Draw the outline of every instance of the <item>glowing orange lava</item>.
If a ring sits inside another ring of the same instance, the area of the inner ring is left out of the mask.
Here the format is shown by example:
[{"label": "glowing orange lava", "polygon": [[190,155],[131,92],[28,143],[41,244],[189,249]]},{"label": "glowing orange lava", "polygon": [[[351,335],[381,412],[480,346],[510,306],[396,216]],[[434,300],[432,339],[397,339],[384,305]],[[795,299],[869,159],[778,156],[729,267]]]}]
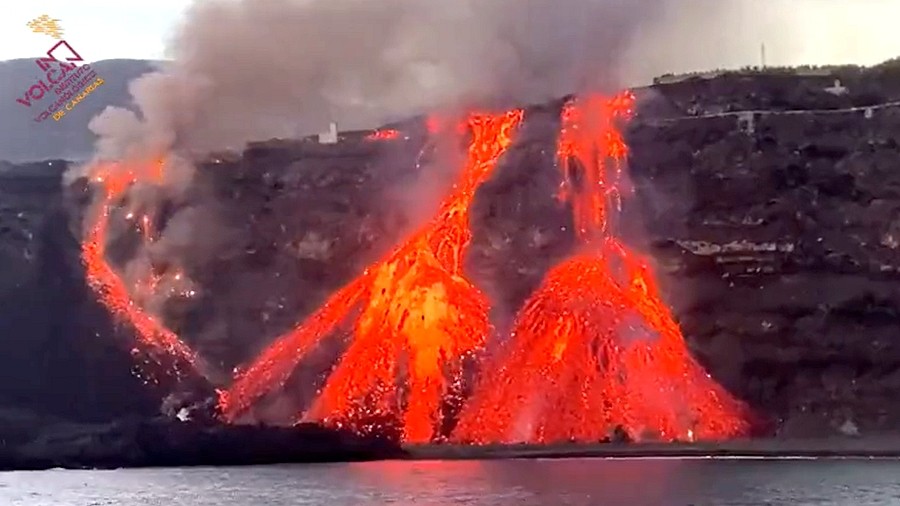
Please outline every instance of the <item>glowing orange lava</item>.
[{"label": "glowing orange lava", "polygon": [[462,410],[451,439],[462,442],[489,443],[580,441],[595,442],[609,438],[618,427],[635,440],[712,440],[744,435],[749,429],[746,407],[733,398],[692,359],[678,326],[660,296],[646,261],[628,250],[609,231],[610,202],[618,202],[619,163],[628,150],[615,124],[617,118],[630,118],[633,96],[628,92],[613,98],[590,97],[565,105],[558,145],[558,158],[564,177],[560,197],[572,203],[577,235],[583,247],[577,254],[552,269],[516,318],[510,339],[497,355],[487,361],[471,398]]},{"label": "glowing orange lava", "polygon": [[[662,299],[647,260],[633,252],[615,237],[610,221],[621,201],[620,169],[628,150],[615,122],[629,118],[635,97],[627,92],[612,98],[588,97],[568,103],[563,110],[557,155],[563,176],[558,198],[571,204],[580,250],[552,270],[517,316],[509,339],[481,364],[480,375],[468,400],[459,399],[465,363],[483,351],[492,331],[487,297],[463,275],[463,263],[470,241],[469,212],[477,187],[487,180],[510,145],[524,115],[520,109],[498,114],[472,114],[465,123],[472,136],[461,176],[442,201],[437,215],[384,257],[338,291],[300,325],[275,340],[251,365],[239,373],[230,389],[218,393],[222,420],[236,422],[268,394],[280,389],[311,351],[340,328],[353,329],[350,339],[319,392],[299,419],[368,432],[396,423],[403,441],[417,443],[443,440],[449,424],[453,441],[483,444],[520,442],[601,441],[620,428],[633,439],[682,440],[722,439],[749,433],[749,411],[714,381],[692,357],[676,322]],[[161,279],[153,270],[131,290],[105,258],[111,212],[135,182],[162,182],[164,164],[96,165],[90,177],[104,192],[81,248],[90,286],[117,320],[134,327],[138,339],[134,352],[145,358],[144,372],[154,378],[160,372],[181,376],[196,372],[198,357],[181,339],[135,302],[135,292],[157,290]],[[127,213],[145,241],[152,242],[158,235],[149,216]],[[450,131],[443,122],[431,117],[426,124],[429,132]],[[454,420],[444,420],[447,402],[463,406]],[[372,140],[397,138],[401,133],[387,129],[368,136]]]},{"label": "glowing orange lava", "polygon": [[[137,342],[131,353],[144,362],[138,365],[146,381],[158,382],[161,374],[181,379],[191,372],[198,361],[193,351],[174,333],[135,303],[127,285],[105,258],[105,249],[107,244],[110,214],[113,208],[135,182],[142,181],[157,183],[162,179],[163,163],[159,163],[121,165],[117,164],[96,165],[91,169],[90,180],[101,185],[102,197],[95,207],[96,215],[82,243],[82,260],[86,268],[87,282],[101,302],[119,323],[127,324],[134,328]],[[148,216],[143,216],[137,225],[146,240],[154,236]],[[153,275],[146,282],[148,288],[153,289],[157,280]]]},{"label": "glowing orange lava", "polygon": [[389,129],[384,130],[377,130],[365,137],[368,140],[394,140],[399,138],[400,134],[399,130]]},{"label": "glowing orange lava", "polygon": [[[490,331],[487,297],[463,276],[462,262],[471,238],[468,211],[477,187],[486,180],[509,145],[524,112],[517,110],[501,114],[473,114],[467,121],[472,137],[461,179],[443,201],[437,216],[392,252],[330,298],[325,305],[300,326],[279,339],[256,360],[219,399],[224,419],[233,421],[269,392],[281,387],[306,354],[343,321],[348,320],[358,303],[363,307],[354,322],[354,338],[302,419],[334,425],[349,425],[360,429],[367,419],[386,416],[397,419],[403,430],[402,439],[409,442],[427,442],[439,436],[442,404],[462,374],[462,361],[482,347]],[[429,129],[438,127],[438,122],[429,122]]]}]

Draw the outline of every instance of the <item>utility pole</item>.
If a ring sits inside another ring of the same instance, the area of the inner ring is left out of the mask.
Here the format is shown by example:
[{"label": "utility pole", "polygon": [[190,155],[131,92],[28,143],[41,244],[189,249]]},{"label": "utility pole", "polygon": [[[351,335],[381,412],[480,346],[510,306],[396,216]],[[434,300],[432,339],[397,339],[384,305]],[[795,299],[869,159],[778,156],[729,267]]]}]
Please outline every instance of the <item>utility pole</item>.
[{"label": "utility pole", "polygon": [[763,70],[766,66],[766,56],[765,45],[763,42],[761,45],[761,63]]}]

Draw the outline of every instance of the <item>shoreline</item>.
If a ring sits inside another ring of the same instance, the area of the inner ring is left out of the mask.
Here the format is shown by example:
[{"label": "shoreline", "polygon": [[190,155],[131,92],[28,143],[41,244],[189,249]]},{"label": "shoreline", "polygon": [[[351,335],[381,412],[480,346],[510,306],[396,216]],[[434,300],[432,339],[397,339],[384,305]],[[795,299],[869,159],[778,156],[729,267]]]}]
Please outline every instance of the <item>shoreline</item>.
[{"label": "shoreline", "polygon": [[477,460],[532,459],[598,458],[613,459],[646,458],[725,459],[830,459],[843,458],[866,459],[900,459],[900,436],[871,436],[851,438],[838,437],[799,439],[751,439],[712,443],[615,443],[535,445],[531,444],[474,446],[466,445],[404,445],[403,448],[407,454],[406,460]]},{"label": "shoreline", "polygon": [[900,460],[900,435],[877,435],[858,437],[829,437],[798,439],[760,438],[717,442],[677,443],[590,443],[485,445],[437,444],[397,445],[386,440],[372,439],[310,425],[297,428],[249,426],[208,426],[160,421],[108,426],[105,431],[95,426],[82,431],[65,429],[13,445],[0,445],[0,471],[66,469],[95,470],[182,467],[243,467],[261,465],[318,464],[339,464],[382,461],[474,461],[540,459],[610,459],[826,460],[845,459],[862,460]]}]

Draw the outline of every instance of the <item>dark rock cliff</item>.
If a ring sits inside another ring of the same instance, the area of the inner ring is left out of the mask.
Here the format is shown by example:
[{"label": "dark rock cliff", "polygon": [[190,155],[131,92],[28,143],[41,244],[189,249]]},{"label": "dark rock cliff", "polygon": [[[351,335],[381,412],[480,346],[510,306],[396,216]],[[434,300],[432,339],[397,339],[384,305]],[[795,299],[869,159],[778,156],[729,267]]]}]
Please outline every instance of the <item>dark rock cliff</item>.
[{"label": "dark rock cliff", "polygon": [[0,470],[67,468],[112,469],[128,467],[263,465],[263,464],[345,462],[402,458],[407,455],[398,445],[383,439],[362,437],[345,431],[339,431],[308,424],[291,427],[278,427],[205,424],[162,418],[127,417],[105,424],[85,424],[50,420],[25,413],[6,411],[0,418]]},{"label": "dark rock cliff", "polygon": [[88,421],[101,421],[131,413],[153,413],[158,411],[158,402],[132,374],[125,330],[116,330],[105,311],[88,292],[80,262],[78,239],[71,233],[69,208],[64,199],[61,176],[67,165],[62,161],[51,161],[0,169],[0,406],[14,406],[43,414]]},{"label": "dark rock cliff", "polygon": [[[637,121],[630,130],[631,170],[652,251],[667,277],[671,300],[695,351],[723,383],[752,403],[786,422],[780,428],[785,435],[800,435],[897,429],[900,413],[890,402],[900,393],[900,345],[896,338],[900,317],[900,294],[898,287],[898,212],[900,205],[900,106],[877,107],[898,97],[896,78],[880,90],[866,80],[860,83],[874,109],[849,109],[857,105],[859,95],[849,83],[845,94],[837,97],[807,84],[802,104],[788,104],[794,112],[757,113],[749,123],[736,115],[663,121]],[[664,88],[657,90],[672,103],[685,96],[677,88],[671,97]],[[762,96],[768,89],[762,85],[754,93]],[[817,111],[795,112],[798,105]]]},{"label": "dark rock cliff", "polygon": [[[900,393],[900,349],[895,334],[900,324],[900,291],[897,287],[900,247],[900,108],[876,107],[900,98],[900,79],[882,68],[840,77],[847,92],[830,93],[835,76],[731,76],[661,85],[638,91],[641,103],[627,134],[631,150],[629,173],[634,190],[619,221],[625,238],[652,255],[669,300],[696,355],[726,387],[778,421],[781,434],[792,436],[884,431],[896,429],[900,411],[889,402]],[[190,251],[183,269],[198,285],[198,297],[165,306],[166,321],[224,372],[241,364],[319,304],[332,291],[397,242],[408,228],[428,214],[442,182],[429,184],[421,123],[414,121],[400,126],[409,138],[372,142],[352,134],[333,147],[302,141],[251,144],[240,158],[209,160],[201,164],[188,201],[169,213],[190,212],[205,225],[180,245]],[[116,329],[85,288],[72,229],[73,206],[64,202],[58,170],[43,164],[0,173],[2,253],[0,284],[1,371],[0,402],[73,419],[104,419],[156,411],[162,392],[149,391],[130,376],[127,329]],[[552,161],[559,103],[530,110],[526,124],[492,180],[480,189],[472,214],[475,236],[468,264],[472,277],[491,294],[496,304],[495,318],[501,329],[551,265],[572,249],[571,214],[552,199],[558,180]],[[87,190],[78,185],[66,189],[73,202],[84,198]]]}]

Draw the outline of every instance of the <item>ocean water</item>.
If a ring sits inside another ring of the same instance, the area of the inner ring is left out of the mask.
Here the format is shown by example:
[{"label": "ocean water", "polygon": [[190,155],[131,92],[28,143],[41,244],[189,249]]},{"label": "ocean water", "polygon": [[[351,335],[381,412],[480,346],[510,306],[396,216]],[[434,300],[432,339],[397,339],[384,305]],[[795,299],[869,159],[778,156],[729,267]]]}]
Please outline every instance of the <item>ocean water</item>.
[{"label": "ocean water", "polygon": [[325,465],[295,465],[231,468],[178,468],[101,471],[69,471],[63,470],[0,473],[0,506],[224,506],[228,505],[251,506],[314,505],[343,506],[387,505],[579,506],[610,505],[636,506],[825,505],[858,506],[900,504],[900,460],[736,460],[632,459],[626,460],[574,459],[562,460],[454,461],[402,461]]}]

